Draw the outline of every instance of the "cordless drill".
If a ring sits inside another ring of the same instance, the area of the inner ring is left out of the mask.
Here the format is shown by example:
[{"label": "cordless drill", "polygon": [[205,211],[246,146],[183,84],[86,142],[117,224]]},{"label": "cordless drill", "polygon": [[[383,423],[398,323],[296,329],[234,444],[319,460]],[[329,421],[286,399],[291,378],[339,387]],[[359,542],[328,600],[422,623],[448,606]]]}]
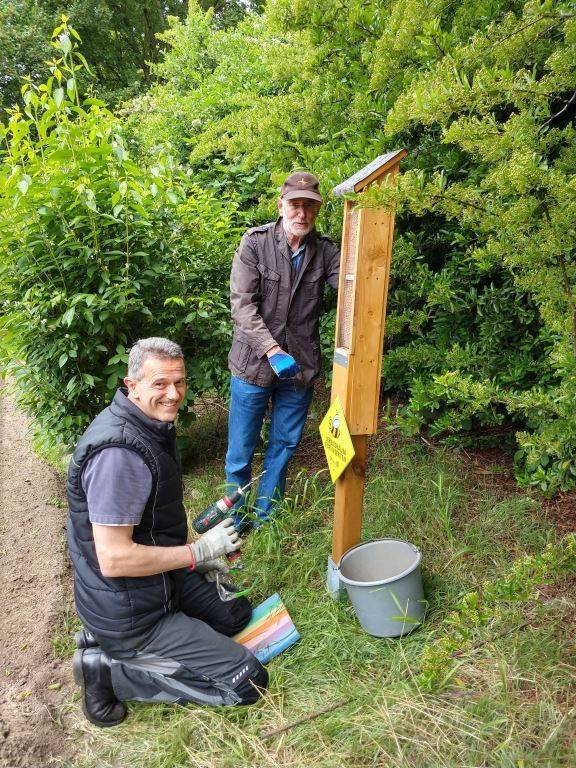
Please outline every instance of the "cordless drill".
[{"label": "cordless drill", "polygon": [[[267,471],[265,470],[243,486],[238,488],[231,493],[212,503],[197,516],[192,523],[193,528],[197,533],[202,534],[209,530],[226,518],[230,516],[230,511],[233,506],[251,487],[253,482],[257,480]],[[239,557],[240,553],[238,551],[227,554],[227,557],[231,562]]]}]

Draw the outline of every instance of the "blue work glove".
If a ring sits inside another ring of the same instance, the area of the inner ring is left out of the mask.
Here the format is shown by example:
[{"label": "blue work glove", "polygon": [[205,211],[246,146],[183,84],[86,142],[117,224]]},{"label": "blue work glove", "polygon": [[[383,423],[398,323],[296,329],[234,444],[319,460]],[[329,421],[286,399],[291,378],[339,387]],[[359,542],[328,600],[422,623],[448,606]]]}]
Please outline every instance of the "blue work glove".
[{"label": "blue work glove", "polygon": [[300,368],[297,362],[290,354],[283,352],[279,352],[272,355],[268,358],[270,364],[274,372],[279,379],[284,380],[292,379],[300,373]]}]

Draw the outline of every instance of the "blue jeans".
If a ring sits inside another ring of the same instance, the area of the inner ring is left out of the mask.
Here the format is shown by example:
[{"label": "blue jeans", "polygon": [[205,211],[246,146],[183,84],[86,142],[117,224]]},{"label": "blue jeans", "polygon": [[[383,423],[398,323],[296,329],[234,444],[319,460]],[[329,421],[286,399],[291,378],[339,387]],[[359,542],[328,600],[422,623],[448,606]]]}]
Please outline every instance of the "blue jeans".
[{"label": "blue jeans", "polygon": [[[255,386],[232,375],[228,433],[228,447],[226,457],[226,480],[230,490],[250,482],[252,471],[252,462],[269,400],[272,404],[269,435],[263,466],[266,472],[259,482],[254,509],[260,521],[267,521],[274,510],[275,504],[283,497],[286,481],[287,466],[300,441],[313,393],[313,388],[297,388],[292,380],[285,381],[277,380],[267,387]],[[243,498],[236,504],[235,517],[238,526],[242,519]]]}]

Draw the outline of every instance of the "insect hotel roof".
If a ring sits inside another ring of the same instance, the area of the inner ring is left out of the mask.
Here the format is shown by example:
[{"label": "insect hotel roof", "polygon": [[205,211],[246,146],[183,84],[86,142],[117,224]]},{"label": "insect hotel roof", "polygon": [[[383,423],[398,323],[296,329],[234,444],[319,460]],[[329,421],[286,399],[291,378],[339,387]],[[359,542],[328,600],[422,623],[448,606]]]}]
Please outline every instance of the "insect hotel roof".
[{"label": "insect hotel roof", "polygon": [[359,192],[372,183],[377,183],[389,172],[392,167],[400,162],[408,153],[405,149],[395,150],[379,156],[346,180],[333,188],[333,194],[337,197],[341,197],[347,194]]}]

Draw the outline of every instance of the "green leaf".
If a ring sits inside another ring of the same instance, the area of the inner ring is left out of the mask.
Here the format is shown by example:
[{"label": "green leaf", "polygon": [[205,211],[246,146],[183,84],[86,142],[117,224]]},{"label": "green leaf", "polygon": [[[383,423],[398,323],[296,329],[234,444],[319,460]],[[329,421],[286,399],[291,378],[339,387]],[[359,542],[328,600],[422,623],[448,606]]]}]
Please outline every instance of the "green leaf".
[{"label": "green leaf", "polygon": [[64,55],[68,55],[72,49],[72,44],[68,35],[64,33],[59,34],[57,47],[62,51]]},{"label": "green leaf", "polygon": [[75,307],[71,307],[63,314],[61,323],[69,327],[70,326],[75,315]]},{"label": "green leaf", "polygon": [[20,192],[24,195],[26,194],[30,186],[32,181],[31,177],[26,174],[23,174],[20,180],[17,185]]},{"label": "green leaf", "polygon": [[169,296],[171,297],[167,297],[164,301],[164,306],[175,305],[182,306],[180,307],[184,307],[186,306],[185,302],[181,297],[175,296]]},{"label": "green leaf", "polygon": [[118,383],[119,379],[119,377],[117,373],[113,373],[107,378],[106,382],[106,386],[108,390],[110,390],[116,387]]}]

